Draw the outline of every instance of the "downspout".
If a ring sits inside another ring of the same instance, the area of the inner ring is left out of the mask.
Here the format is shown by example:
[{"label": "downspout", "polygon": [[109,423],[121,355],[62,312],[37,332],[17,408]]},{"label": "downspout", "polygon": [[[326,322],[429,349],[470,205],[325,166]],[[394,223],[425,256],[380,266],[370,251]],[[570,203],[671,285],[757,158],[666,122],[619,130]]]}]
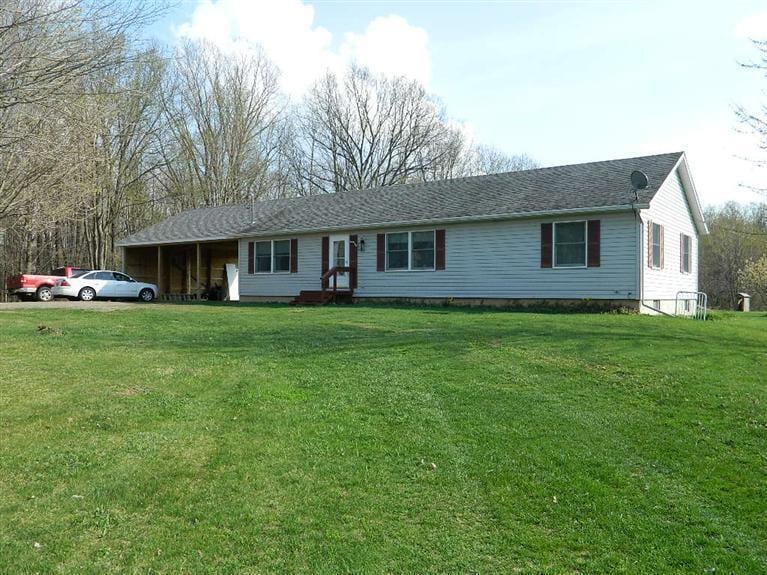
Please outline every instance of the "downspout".
[{"label": "downspout", "polygon": [[643,234],[643,222],[641,218],[641,213],[640,209],[636,208],[634,203],[632,201],[632,207],[635,216],[637,233],[637,250],[638,266],[637,270],[638,286],[637,293],[639,301],[639,305],[637,311],[640,311],[644,301],[643,294],[643,288],[644,284],[643,279],[643,273],[644,269],[643,262],[643,251],[644,247]]}]

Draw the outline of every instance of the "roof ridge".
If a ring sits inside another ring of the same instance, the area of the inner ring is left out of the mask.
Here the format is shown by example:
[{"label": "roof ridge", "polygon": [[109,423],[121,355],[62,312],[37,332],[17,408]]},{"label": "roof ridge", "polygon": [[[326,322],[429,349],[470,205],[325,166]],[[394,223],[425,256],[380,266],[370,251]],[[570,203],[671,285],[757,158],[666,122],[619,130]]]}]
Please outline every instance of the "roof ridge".
[{"label": "roof ridge", "polygon": [[332,192],[301,196],[295,196],[283,198],[274,198],[266,200],[257,200],[256,203],[268,203],[282,200],[292,202],[298,200],[308,200],[323,197],[337,197],[349,194],[356,194],[368,192],[393,191],[404,188],[415,188],[425,185],[430,185],[444,183],[457,183],[484,178],[495,178],[512,174],[529,173],[579,166],[591,166],[599,164],[656,158],[665,156],[684,155],[685,151],[670,152],[593,161],[587,162],[579,162],[519,170],[513,170],[488,174],[481,174],[451,178],[445,178],[437,180],[411,182],[389,185],[383,185],[367,188],[361,188],[336,192]]},{"label": "roof ridge", "polygon": [[410,186],[415,186],[445,182],[461,182],[475,179],[496,177],[514,174],[534,172],[579,166],[589,166],[597,164],[603,164],[633,160],[647,159],[665,156],[683,155],[685,151],[677,151],[664,153],[617,158],[605,160],[600,160],[585,162],[578,162],[518,170],[511,170],[503,172],[497,172],[489,174],[481,174],[436,180],[419,182],[412,182],[387,186],[379,186],[372,188],[368,188],[346,191],[340,193],[353,193]]}]

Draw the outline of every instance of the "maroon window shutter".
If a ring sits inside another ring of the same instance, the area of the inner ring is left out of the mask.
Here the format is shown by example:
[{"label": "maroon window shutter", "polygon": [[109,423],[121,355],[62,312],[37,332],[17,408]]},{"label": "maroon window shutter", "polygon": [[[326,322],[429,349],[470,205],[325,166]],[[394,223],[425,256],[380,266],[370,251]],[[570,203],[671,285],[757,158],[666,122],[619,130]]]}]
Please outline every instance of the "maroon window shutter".
[{"label": "maroon window shutter", "polygon": [[648,267],[653,268],[653,223],[650,219],[647,223],[647,251],[648,257],[647,259]]},{"label": "maroon window shutter", "polygon": [[357,267],[358,251],[357,247],[358,237],[357,235],[350,235],[349,260],[349,264],[351,269],[350,274],[350,289],[356,289],[357,285]]},{"label": "maroon window shutter", "polygon": [[385,270],[385,262],[386,258],[385,245],[385,234],[379,233],[377,236],[377,271],[381,272]]},{"label": "maroon window shutter", "polygon": [[587,262],[587,267],[600,267],[601,249],[601,224],[600,220],[589,220],[587,226],[588,243]]},{"label": "maroon window shutter", "polygon": [[680,234],[680,271],[683,272],[685,271],[685,267],[684,246],[684,234]]},{"label": "maroon window shutter", "polygon": [[247,262],[248,274],[254,274],[255,270],[255,264],[254,260],[255,248],[254,242],[250,241],[252,242],[248,242],[248,258]]},{"label": "maroon window shutter", "polygon": [[322,274],[328,271],[329,267],[329,236],[323,236],[321,244],[322,246],[322,253],[321,257],[322,267]]},{"label": "maroon window shutter", "polygon": [[435,270],[444,270],[445,268],[445,230],[443,229],[438,229],[435,233]]},{"label": "maroon window shutter", "polygon": [[290,273],[297,273],[298,269],[298,238],[294,238],[290,240]]},{"label": "maroon window shutter", "polygon": [[551,268],[552,266],[553,230],[553,223],[541,223],[541,268]]}]

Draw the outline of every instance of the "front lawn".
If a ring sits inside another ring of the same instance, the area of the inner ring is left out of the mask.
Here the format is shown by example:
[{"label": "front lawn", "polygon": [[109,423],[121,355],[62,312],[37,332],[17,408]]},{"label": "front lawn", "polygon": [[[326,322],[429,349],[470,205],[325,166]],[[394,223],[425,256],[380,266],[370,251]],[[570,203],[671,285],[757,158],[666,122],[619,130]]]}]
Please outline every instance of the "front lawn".
[{"label": "front lawn", "polygon": [[701,573],[767,573],[767,315],[726,315],[707,322],[621,315],[533,314],[435,308],[230,306],[206,305],[153,305],[117,312],[38,310],[0,312],[0,573]]}]

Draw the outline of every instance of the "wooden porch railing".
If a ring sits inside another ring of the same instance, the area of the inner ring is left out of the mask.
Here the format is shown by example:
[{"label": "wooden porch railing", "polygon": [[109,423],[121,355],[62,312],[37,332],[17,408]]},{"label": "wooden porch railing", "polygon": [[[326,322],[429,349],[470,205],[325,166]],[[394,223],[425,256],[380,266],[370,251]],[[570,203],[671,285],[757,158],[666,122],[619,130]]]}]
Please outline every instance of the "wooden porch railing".
[{"label": "wooden porch railing", "polygon": [[324,273],[321,277],[321,290],[324,297],[330,286],[330,278],[333,277],[332,295],[335,300],[338,289],[338,273],[349,273],[349,285],[347,289],[350,294],[353,293],[353,275],[357,270],[349,266],[334,266]]}]

